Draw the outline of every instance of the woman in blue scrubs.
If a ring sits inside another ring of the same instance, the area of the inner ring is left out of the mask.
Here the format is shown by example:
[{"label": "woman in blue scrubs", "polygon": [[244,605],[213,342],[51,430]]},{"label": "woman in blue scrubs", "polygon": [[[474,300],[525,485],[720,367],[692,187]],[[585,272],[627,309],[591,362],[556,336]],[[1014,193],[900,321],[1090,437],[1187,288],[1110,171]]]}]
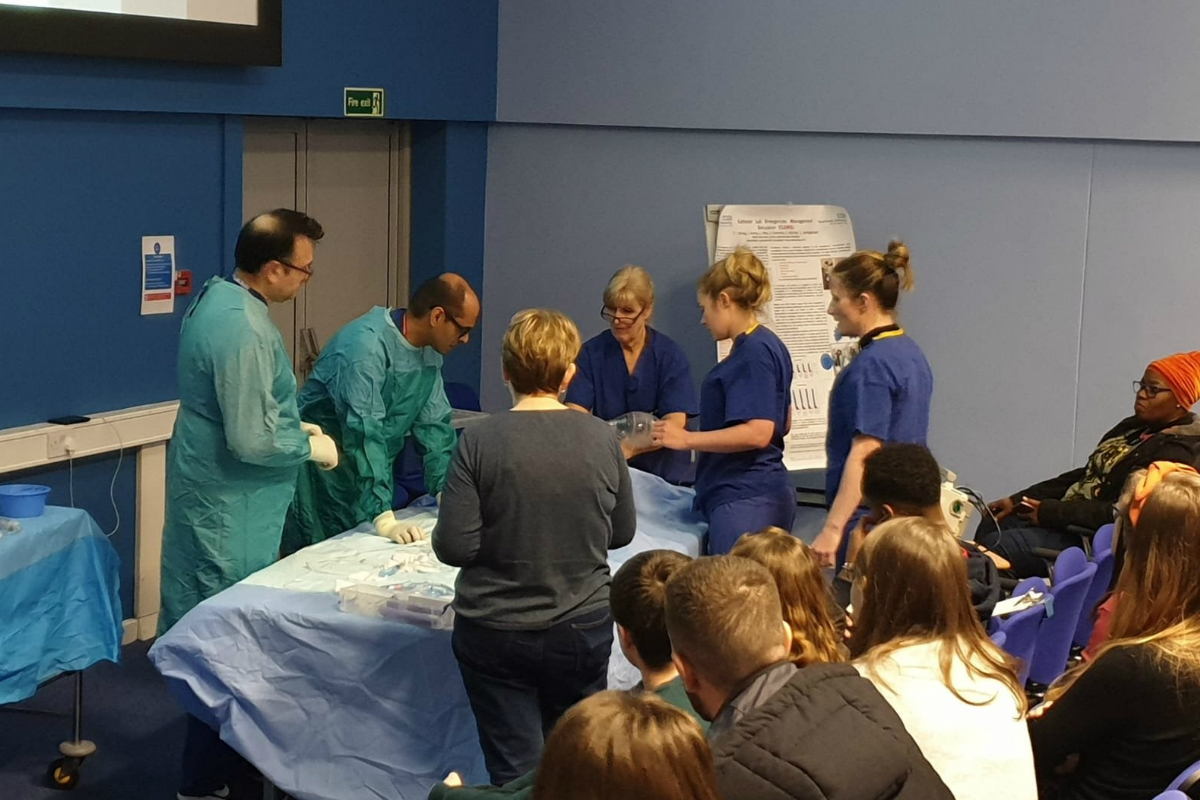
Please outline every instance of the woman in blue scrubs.
[{"label": "woman in blue scrubs", "polygon": [[[697,414],[695,390],[686,356],[674,341],[649,325],[654,309],[654,285],[648,273],[639,266],[625,266],[614,274],[605,290],[601,315],[609,324],[609,329],[590,339],[584,344],[577,361],[577,372],[565,398],[568,405],[609,421],[632,411],[649,412],[673,427],[684,429],[688,416]],[[623,445],[629,466],[655,474],[674,484],[690,485],[695,478],[690,453],[657,448],[631,449]]]},{"label": "woman in blue scrubs", "polygon": [[896,322],[896,308],[900,291],[911,291],[914,281],[906,245],[892,240],[886,253],[862,250],[838,262],[827,275],[831,299],[828,310],[842,336],[858,336],[860,352],[838,375],[831,390],[826,445],[827,463],[825,496],[830,508],[823,528],[812,546],[821,564],[829,567],[844,562],[851,528],[863,516],[861,482],[865,458],[888,442],[927,444],[933,380],[929,365],[921,349]]},{"label": "woman in blue scrubs", "polygon": [[748,248],[740,248],[712,266],[698,283],[698,301],[703,311],[703,323],[717,341],[733,339],[731,354],[709,371],[701,387],[699,431],[693,432],[661,424],[655,426],[653,442],[670,449],[699,451],[695,503],[708,521],[708,554],[726,554],[742,534],[774,525],[790,531],[795,513],[795,493],[783,463],[784,438],[790,428],[790,389],[794,370],[789,352],[777,335],[758,322],[758,313],[772,297],[768,273],[760,260]]}]

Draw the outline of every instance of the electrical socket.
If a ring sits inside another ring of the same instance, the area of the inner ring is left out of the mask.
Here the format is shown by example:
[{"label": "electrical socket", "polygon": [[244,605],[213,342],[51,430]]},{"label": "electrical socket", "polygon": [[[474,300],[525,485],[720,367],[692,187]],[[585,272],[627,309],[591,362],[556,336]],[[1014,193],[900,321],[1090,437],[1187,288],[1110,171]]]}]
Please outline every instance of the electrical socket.
[{"label": "electrical socket", "polygon": [[47,454],[49,458],[64,457],[68,456],[70,452],[77,449],[77,441],[73,435],[67,431],[61,431],[49,434],[47,438]]}]

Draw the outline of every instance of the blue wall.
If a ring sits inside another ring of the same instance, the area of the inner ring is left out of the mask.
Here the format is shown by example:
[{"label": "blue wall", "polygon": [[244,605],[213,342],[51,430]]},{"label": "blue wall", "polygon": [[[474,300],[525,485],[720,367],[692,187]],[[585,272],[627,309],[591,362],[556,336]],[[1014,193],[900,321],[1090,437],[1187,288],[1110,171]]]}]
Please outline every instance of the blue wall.
[{"label": "blue wall", "polygon": [[140,236],[175,234],[179,267],[193,270],[197,284],[220,270],[225,253],[225,122],[218,116],[9,110],[0,112],[0,198],[5,208],[6,232],[0,242],[0,317],[6,374],[20,385],[0,405],[0,428],[29,424],[59,415],[91,413],[174,399],[177,331],[186,298],[178,301],[174,315],[140,316]]},{"label": "blue wall", "polygon": [[[411,224],[410,283],[414,290],[423,282],[446,271],[460,273],[482,297],[484,281],[484,241],[485,187],[487,168],[488,125],[473,123],[419,122],[413,125],[412,193],[413,197]],[[478,391],[482,350],[479,335],[472,335],[468,343],[457,348],[446,359],[443,370],[444,380],[466,383]]]},{"label": "blue wall", "polygon": [[524,0],[501,4],[498,109],[500,121],[711,129],[1194,140],[1200,135],[1200,50],[1200,6],[1191,0],[1147,0],[1135,3],[1088,0],[1012,0],[1000,3],[956,0],[838,0],[750,0],[732,5],[724,0]]}]

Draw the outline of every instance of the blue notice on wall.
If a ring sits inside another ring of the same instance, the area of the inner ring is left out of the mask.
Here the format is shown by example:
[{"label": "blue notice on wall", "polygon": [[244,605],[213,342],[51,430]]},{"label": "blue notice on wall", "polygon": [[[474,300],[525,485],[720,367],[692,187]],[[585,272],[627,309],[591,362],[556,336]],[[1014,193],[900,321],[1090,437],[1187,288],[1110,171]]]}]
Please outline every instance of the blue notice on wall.
[{"label": "blue notice on wall", "polygon": [[142,237],[142,268],[141,311],[142,315],[172,313],[174,309],[175,261],[175,244],[173,236]]}]

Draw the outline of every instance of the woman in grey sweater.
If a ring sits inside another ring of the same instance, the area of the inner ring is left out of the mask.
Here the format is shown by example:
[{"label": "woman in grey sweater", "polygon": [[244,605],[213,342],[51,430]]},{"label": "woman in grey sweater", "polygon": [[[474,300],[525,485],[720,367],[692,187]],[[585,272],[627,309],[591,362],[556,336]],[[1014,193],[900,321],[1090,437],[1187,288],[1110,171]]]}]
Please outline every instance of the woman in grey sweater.
[{"label": "woman in grey sweater", "polygon": [[456,582],[454,648],[475,718],[492,783],[503,784],[523,774],[537,764],[546,735],[563,712],[583,697],[606,688],[607,665],[612,642],[612,620],[608,609],[609,573],[606,551],[627,545],[634,537],[636,518],[628,469],[616,437],[604,420],[572,412],[559,400],[573,376],[582,338],[573,322],[559,312],[536,308],[515,314],[502,343],[503,374],[515,401],[511,411],[489,417],[464,430],[448,474],[431,543],[440,561],[463,568]]}]

